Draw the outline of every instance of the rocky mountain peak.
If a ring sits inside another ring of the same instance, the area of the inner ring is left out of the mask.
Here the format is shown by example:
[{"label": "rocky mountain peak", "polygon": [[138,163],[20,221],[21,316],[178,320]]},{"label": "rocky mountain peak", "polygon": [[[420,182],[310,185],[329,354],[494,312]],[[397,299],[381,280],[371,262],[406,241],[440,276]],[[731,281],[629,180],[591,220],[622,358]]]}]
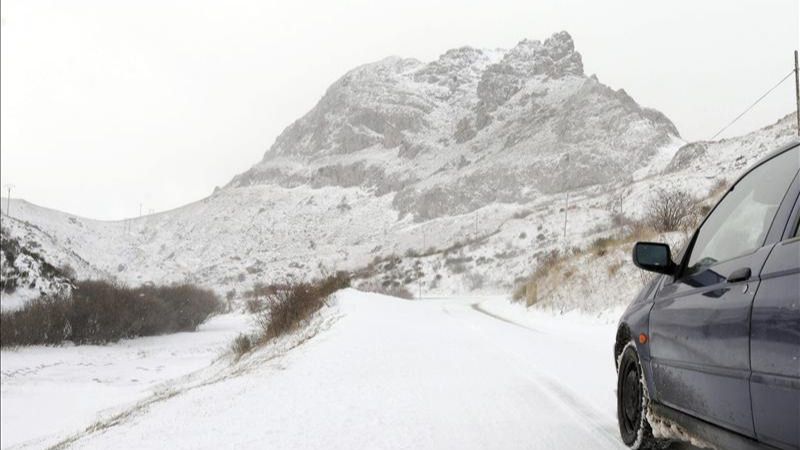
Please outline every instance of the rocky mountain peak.
[{"label": "rocky mountain peak", "polygon": [[[402,214],[412,214],[417,220],[467,212],[492,202],[514,202],[520,192],[552,192],[616,180],[644,166],[678,131],[662,113],[642,107],[623,91],[616,91],[584,74],[582,58],[568,32],[557,32],[543,41],[524,39],[508,50],[483,50],[467,46],[449,50],[427,64],[414,59],[391,57],[355,68],[336,81],[312,110],[287,128],[257,166],[231,180],[230,187],[264,184],[292,187],[301,185],[359,187],[380,196],[393,194],[393,206]],[[566,152],[570,152],[570,186],[563,182],[566,166],[560,162]]]},{"label": "rocky mountain peak", "polygon": [[545,75],[550,77],[557,78],[567,75],[584,76],[581,55],[575,50],[572,38],[565,30],[552,35],[544,41],[524,39],[507,52],[499,64],[510,68],[519,76],[526,76]]}]

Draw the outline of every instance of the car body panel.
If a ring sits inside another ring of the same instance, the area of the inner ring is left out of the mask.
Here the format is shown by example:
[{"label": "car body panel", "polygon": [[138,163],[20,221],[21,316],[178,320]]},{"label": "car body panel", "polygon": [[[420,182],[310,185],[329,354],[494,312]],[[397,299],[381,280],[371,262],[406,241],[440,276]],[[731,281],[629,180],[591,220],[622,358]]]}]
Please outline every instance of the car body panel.
[{"label": "car body panel", "polygon": [[727,277],[732,271],[749,266],[753,274],[758,274],[771,250],[767,247],[748,255],[714,265],[701,272],[664,285],[658,294],[650,316],[650,350],[654,374],[655,400],[706,420],[721,424],[749,436],[754,436],[749,393],[750,355],[750,316],[753,299],[759,283],[757,276],[739,283],[728,283]]},{"label": "car body panel", "polygon": [[[645,372],[645,378],[648,390],[652,390],[653,387],[651,383],[653,379],[650,361],[650,353],[649,346],[640,342],[637,338],[642,333],[649,336],[649,314],[653,304],[653,297],[661,280],[655,278],[640,294],[640,298],[629,305],[624,315],[625,319],[625,324],[633,341],[640,359],[640,362]],[[619,352],[626,343],[622,343],[618,350]],[[619,362],[615,360],[615,365]]]},{"label": "car body panel", "polygon": [[800,298],[800,238],[792,238],[776,245],[762,272],[762,281],[753,305],[751,332],[752,375],[750,385],[755,432],[759,440],[787,448],[800,448]]}]

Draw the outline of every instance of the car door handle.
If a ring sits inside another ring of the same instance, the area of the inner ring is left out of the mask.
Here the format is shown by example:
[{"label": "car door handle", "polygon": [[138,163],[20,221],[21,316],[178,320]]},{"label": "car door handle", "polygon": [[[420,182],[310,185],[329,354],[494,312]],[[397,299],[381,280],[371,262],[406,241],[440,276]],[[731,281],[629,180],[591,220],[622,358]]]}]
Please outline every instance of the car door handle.
[{"label": "car door handle", "polygon": [[748,280],[751,276],[751,270],[748,266],[734,271],[728,276],[727,280],[729,283],[733,283]]}]

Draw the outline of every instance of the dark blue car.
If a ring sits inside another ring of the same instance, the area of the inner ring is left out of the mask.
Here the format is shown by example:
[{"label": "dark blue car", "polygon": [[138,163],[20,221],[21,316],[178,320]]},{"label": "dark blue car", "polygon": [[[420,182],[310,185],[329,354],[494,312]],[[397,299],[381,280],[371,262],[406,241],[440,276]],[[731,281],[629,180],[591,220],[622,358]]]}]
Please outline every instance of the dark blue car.
[{"label": "dark blue car", "polygon": [[631,448],[662,448],[665,436],[691,437],[721,449],[754,448],[800,449],[800,230],[800,142],[795,142],[770,155],[753,167],[733,184],[691,237],[687,247],[674,257],[666,244],[639,242],[633,248],[633,261],[637,267],[660,274],[641,291],[620,320],[615,347],[618,377],[618,422],[623,441]]}]

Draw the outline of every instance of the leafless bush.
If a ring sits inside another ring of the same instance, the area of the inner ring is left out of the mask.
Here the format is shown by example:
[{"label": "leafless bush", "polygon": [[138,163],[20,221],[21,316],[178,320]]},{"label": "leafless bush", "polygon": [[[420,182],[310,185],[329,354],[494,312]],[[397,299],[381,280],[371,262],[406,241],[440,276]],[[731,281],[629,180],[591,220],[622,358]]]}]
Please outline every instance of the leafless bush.
[{"label": "leafless bush", "polygon": [[615,243],[616,243],[616,239],[609,237],[599,237],[590,244],[589,249],[594,256],[600,257],[605,256],[607,252],[609,247]]},{"label": "leafless bush", "polygon": [[564,257],[556,248],[543,255],[540,259],[534,272],[529,276],[525,282],[517,286],[512,296],[513,300],[518,301],[524,300],[529,307],[538,300],[538,289],[537,284],[554,270],[558,270],[563,263]]},{"label": "leafless bush", "polygon": [[266,284],[258,282],[253,285],[252,289],[248,290],[243,293],[244,297],[249,299],[256,298],[262,298],[274,294],[276,290],[281,288],[282,286],[274,284]]},{"label": "leafless bush", "polygon": [[463,273],[467,271],[467,266],[463,263],[459,262],[451,265],[449,265],[450,269],[453,274],[459,274]]},{"label": "leafless bush", "polygon": [[527,217],[534,212],[530,209],[524,209],[518,211],[513,214],[512,218],[515,219],[522,219]]},{"label": "leafless bush", "polygon": [[0,346],[35,345],[53,345],[67,340],[77,344],[101,344],[121,339],[193,330],[211,315],[221,310],[222,305],[218,297],[211,291],[188,284],[164,287],[148,286],[132,288],[103,281],[80,281],[70,295],[52,296],[43,296],[27,303],[22,309],[0,314]]},{"label": "leafless bush", "polygon": [[686,192],[681,190],[669,191],[661,189],[657,191],[656,195],[649,203],[646,216],[649,224],[653,229],[659,232],[668,232],[682,229],[689,225],[691,218],[695,213],[697,202],[695,198]]},{"label": "leafless bush", "polygon": [[266,307],[257,316],[257,322],[260,327],[259,343],[265,343],[277,337],[291,332],[299,328],[324,306],[327,299],[331,294],[350,285],[350,276],[342,271],[336,274],[315,282],[304,282],[283,286],[266,297]]},{"label": "leafless bush", "polygon": [[248,313],[252,314],[256,314],[265,309],[266,305],[264,298],[255,297],[251,297],[253,298],[248,298],[245,302],[245,308]]},{"label": "leafless bush", "polygon": [[72,280],[74,280],[77,278],[77,274],[75,270],[70,264],[66,263],[67,264],[62,265],[59,269],[64,276]]},{"label": "leafless bush", "polygon": [[372,292],[410,300],[414,298],[413,293],[399,282],[396,280],[388,279],[381,282],[375,281],[364,282],[358,285],[358,289],[365,292]]},{"label": "leafless bush", "polygon": [[473,258],[470,256],[455,256],[453,257],[447,257],[444,262],[445,266],[449,268],[453,274],[460,274],[466,272],[467,268],[466,264],[473,261]]},{"label": "leafless bush", "polygon": [[239,334],[233,341],[231,344],[231,350],[237,360],[250,351],[253,347],[253,342],[250,336],[243,334]]}]

